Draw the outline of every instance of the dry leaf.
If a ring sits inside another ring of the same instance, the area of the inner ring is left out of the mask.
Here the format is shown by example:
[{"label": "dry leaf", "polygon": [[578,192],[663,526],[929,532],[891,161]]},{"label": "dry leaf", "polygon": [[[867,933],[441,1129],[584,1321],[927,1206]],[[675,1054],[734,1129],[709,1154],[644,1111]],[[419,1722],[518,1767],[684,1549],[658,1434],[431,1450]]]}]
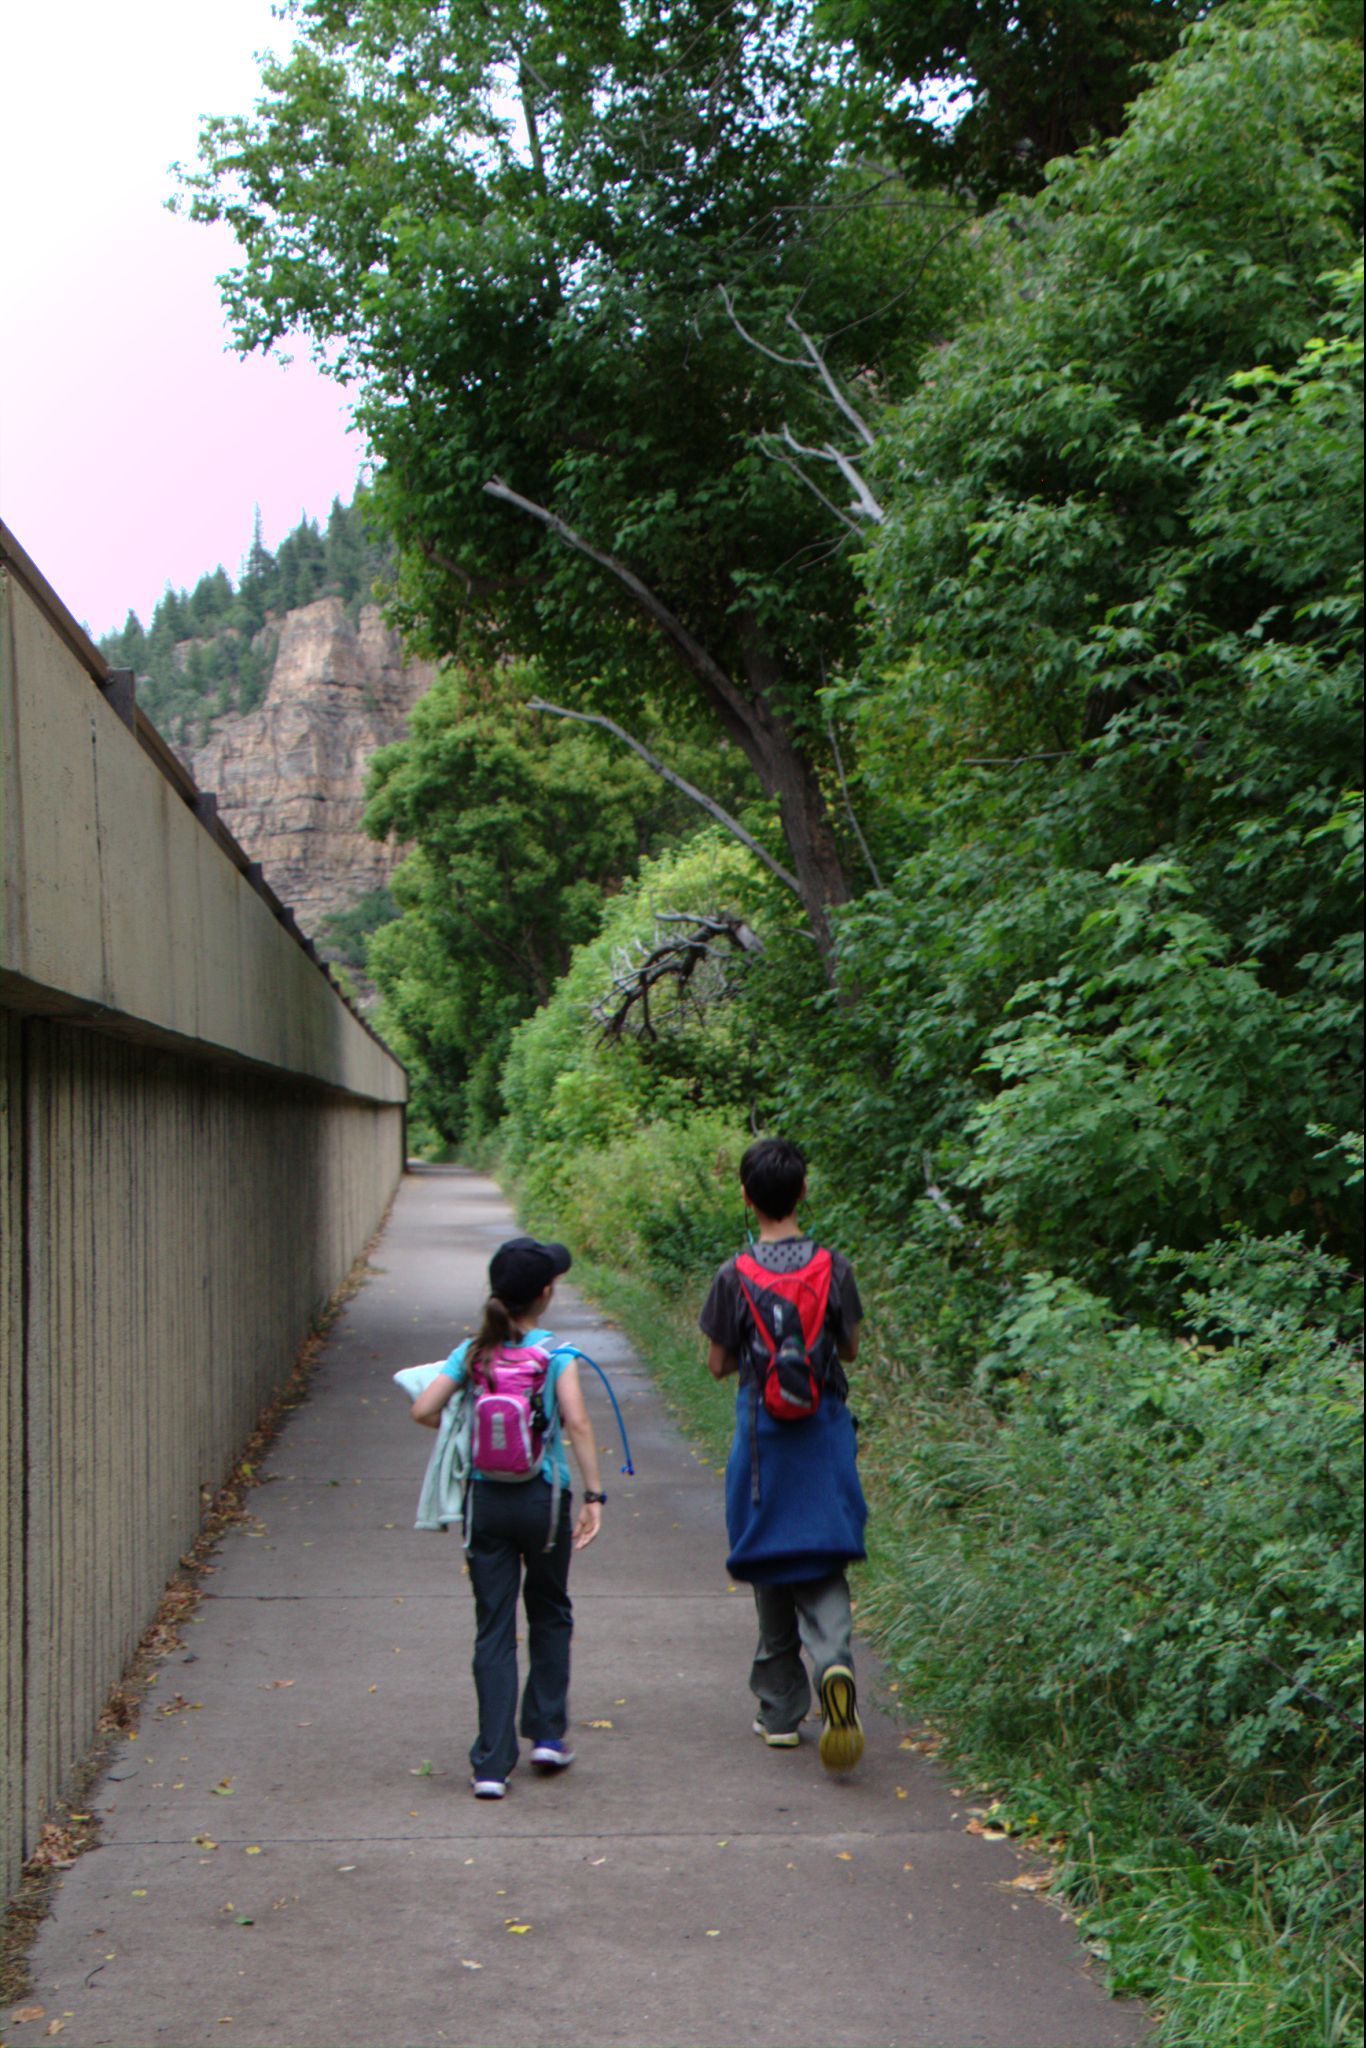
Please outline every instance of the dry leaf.
[{"label": "dry leaf", "polygon": [[717,1929],[710,1929],[706,1931],[708,1938],[719,1938],[721,1930]]},{"label": "dry leaf", "polygon": [[136,1898],[144,1898],[148,1896],[148,1891],[145,1889],[136,1889],[130,1894]]},{"label": "dry leaf", "polygon": [[837,1852],[837,1860],[850,1861],[854,1860],[850,1852]]},{"label": "dry leaf", "polygon": [[49,2024],[45,2031],[48,2038],[54,2037],[62,2032],[64,2027],[64,2021],[60,2018],[54,2018]]},{"label": "dry leaf", "polygon": [[259,1845],[250,1845],[245,1848],[244,1853],[250,1856],[260,1855],[263,1851]]},{"label": "dry leaf", "polygon": [[530,1923],[506,1922],[506,1932],[511,1935],[525,1935],[533,1931]]},{"label": "dry leaf", "polygon": [[41,2005],[29,2005],[21,2008],[11,2015],[11,2023],[15,2025],[26,2024],[45,2017],[45,2008]]},{"label": "dry leaf", "polygon": [[987,1840],[998,1841],[1009,1839],[1008,1831],[997,1826],[985,1823],[979,1819],[973,1818],[967,1823],[965,1831]]},{"label": "dry leaf", "polygon": [[899,1786],[895,1788],[897,1798],[904,1800],[909,1796],[907,1789]]},{"label": "dry leaf", "polygon": [[603,1730],[612,1730],[614,1725],[610,1719],[591,1720],[584,1724],[588,1729]]},{"label": "dry leaf", "polygon": [[482,1969],[483,1965],[478,1961],[470,1959],[462,1959],[461,1967],[471,1971],[476,1971]]},{"label": "dry leaf", "polygon": [[194,1845],[207,1850],[217,1850],[218,1843],[206,1834],[197,1834],[191,1839]]},{"label": "dry leaf", "polygon": [[1049,1889],[1053,1879],[1053,1873],[1048,1871],[1021,1872],[1010,1881],[1011,1887],[1031,1892],[1037,1892]]}]

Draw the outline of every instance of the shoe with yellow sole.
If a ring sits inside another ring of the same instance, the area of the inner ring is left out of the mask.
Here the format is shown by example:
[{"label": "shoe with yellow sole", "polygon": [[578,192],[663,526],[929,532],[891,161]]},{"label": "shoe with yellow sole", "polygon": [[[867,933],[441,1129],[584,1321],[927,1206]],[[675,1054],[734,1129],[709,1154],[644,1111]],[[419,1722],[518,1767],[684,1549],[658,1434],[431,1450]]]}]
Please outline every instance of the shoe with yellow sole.
[{"label": "shoe with yellow sole", "polygon": [[827,1668],[820,1681],[820,1700],[823,1726],[819,1744],[820,1762],[830,1772],[845,1772],[855,1767],[863,1755],[865,1740],[857,1709],[856,1687],[853,1673],[847,1666],[836,1664]]}]

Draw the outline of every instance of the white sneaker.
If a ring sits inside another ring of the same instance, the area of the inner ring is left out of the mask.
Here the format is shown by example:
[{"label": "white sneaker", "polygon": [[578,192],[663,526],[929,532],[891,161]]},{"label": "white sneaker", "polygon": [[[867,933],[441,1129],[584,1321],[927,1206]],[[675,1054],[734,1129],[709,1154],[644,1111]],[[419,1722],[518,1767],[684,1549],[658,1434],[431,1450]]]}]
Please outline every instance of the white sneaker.
[{"label": "white sneaker", "polygon": [[753,1724],[753,1732],[764,1740],[766,1746],[774,1748],[797,1748],[800,1743],[800,1732],[796,1729],[788,1731],[776,1732],[766,1729],[760,1720],[756,1719]]},{"label": "white sneaker", "polygon": [[473,1779],[471,1783],[474,1796],[479,1799],[492,1800],[500,1800],[505,1797],[507,1790],[506,1781],[490,1779]]},{"label": "white sneaker", "polygon": [[550,1741],[533,1746],[531,1753],[531,1761],[534,1766],[547,1771],[564,1770],[575,1761],[575,1753],[561,1741]]}]

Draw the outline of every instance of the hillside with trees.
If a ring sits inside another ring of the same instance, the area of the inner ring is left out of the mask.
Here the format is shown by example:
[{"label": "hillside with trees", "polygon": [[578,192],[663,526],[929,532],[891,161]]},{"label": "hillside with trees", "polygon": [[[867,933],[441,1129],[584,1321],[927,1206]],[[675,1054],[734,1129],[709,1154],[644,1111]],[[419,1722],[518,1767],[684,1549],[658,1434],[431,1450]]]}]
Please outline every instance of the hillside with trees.
[{"label": "hillside with trees", "polygon": [[725,1441],[728,1403],[702,1370],[694,1319],[711,1270],[742,1235],[735,1164],[757,1128],[797,1137],[812,1157],[811,1228],[853,1257],[870,1313],[854,1391],[875,1533],[860,1608],[930,1741],[997,1798],[1000,1825],[1055,1855],[1054,1883],[1120,1987],[1153,2000],[1166,2043],[1342,2048],[1361,2038],[1362,143],[1360,9],[1333,0],[1082,9],[1065,47],[1046,8],[784,0],[776,7],[495,6],[478,13],[304,0],[294,55],[267,66],[255,115],[208,122],[188,205],[234,225],[244,253],[225,295],[243,348],[303,333],[352,388],[376,463],[373,514],[396,548],[394,609],[414,644],[454,665],[371,776],[370,829],[413,844],[368,955],[390,1034],[415,1073],[415,1132],[433,1153],[461,1146],[507,1175],[530,1223],[568,1241],[704,1443]]},{"label": "hillside with trees", "polygon": [[352,608],[373,600],[374,585],[392,569],[393,547],[375,533],[367,515],[365,494],[359,492],[349,507],[334,499],[325,528],[304,516],[273,555],[263,544],[259,514],[236,584],[222,565],[201,577],[192,590],[165,589],[146,628],[131,609],[121,632],[104,636],[98,644],[110,666],[134,670],[140,701],[155,725],[174,743],[191,745],[204,738],[214,718],[230,711],[249,712],[262,701],[271,675],[278,622],[286,613],[324,596],[339,596]]}]

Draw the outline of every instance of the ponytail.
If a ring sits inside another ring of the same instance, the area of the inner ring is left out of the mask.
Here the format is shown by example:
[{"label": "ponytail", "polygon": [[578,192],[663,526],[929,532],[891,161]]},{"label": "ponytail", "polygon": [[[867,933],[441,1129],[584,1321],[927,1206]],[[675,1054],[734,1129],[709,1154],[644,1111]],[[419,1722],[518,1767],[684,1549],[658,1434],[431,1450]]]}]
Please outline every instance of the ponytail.
[{"label": "ponytail", "polygon": [[491,1295],[485,1303],[481,1326],[473,1341],[469,1355],[469,1369],[471,1373],[487,1361],[496,1350],[512,1341],[515,1335],[511,1309],[497,1295]]}]

